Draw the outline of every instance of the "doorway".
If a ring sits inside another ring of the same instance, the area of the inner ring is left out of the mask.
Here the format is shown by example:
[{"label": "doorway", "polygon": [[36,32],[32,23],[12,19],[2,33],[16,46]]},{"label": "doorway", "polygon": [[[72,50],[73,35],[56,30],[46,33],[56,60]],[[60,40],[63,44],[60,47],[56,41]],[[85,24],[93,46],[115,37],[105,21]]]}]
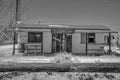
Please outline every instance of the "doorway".
[{"label": "doorway", "polygon": [[68,53],[72,52],[72,35],[71,34],[67,34],[66,37],[66,50]]},{"label": "doorway", "polygon": [[[63,50],[67,52],[69,53],[72,52],[72,35],[70,34],[64,33],[66,34],[60,33],[56,33],[52,34],[52,52],[55,53],[62,52]],[[63,49],[63,48],[64,48],[65,49]]]}]

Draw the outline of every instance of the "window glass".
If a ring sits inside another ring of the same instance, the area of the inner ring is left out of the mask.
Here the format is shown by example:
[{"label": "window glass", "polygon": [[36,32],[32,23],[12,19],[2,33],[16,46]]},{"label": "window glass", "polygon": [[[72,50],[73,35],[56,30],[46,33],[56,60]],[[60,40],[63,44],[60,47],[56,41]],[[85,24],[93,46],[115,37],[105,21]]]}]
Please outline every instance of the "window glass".
[{"label": "window glass", "polygon": [[40,32],[28,32],[28,42],[42,42],[42,33]]}]

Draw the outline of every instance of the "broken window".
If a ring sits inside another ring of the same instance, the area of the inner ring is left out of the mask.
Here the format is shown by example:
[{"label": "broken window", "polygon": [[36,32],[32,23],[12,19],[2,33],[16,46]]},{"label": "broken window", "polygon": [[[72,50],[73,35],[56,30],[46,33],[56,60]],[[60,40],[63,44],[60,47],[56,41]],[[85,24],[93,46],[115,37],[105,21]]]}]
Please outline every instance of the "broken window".
[{"label": "broken window", "polygon": [[[88,43],[95,43],[95,33],[88,33],[88,36],[87,37]],[[81,43],[84,44],[86,43],[86,33],[81,33]]]},{"label": "broken window", "polygon": [[95,43],[95,33],[88,33],[88,43]]},{"label": "broken window", "polygon": [[28,42],[42,42],[42,33],[40,32],[28,32]]}]

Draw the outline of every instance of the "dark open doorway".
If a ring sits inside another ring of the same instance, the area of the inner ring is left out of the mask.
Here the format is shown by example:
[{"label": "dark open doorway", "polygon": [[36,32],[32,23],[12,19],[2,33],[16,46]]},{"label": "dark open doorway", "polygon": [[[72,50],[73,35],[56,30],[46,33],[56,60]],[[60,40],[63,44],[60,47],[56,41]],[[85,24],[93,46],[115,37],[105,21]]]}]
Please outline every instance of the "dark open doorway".
[{"label": "dark open doorway", "polygon": [[67,53],[72,52],[72,35],[71,34],[67,34],[66,37],[66,51],[69,52]]},{"label": "dark open doorway", "polygon": [[[72,52],[72,35],[70,34],[57,33],[53,33],[55,34],[52,34],[52,51],[53,53],[57,53],[63,51],[63,47],[64,46],[65,49],[64,50],[67,52]],[[64,45],[63,45],[63,41],[64,41]]]}]

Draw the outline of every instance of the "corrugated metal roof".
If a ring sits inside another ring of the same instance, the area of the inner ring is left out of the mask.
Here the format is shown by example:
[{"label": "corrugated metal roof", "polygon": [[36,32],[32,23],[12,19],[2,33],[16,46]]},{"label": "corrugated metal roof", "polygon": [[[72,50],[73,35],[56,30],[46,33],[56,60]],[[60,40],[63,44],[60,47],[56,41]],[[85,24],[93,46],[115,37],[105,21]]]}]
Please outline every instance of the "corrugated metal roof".
[{"label": "corrugated metal roof", "polygon": [[47,29],[60,28],[69,28],[74,29],[87,30],[111,30],[109,28],[103,25],[72,25],[58,24],[49,24],[51,25],[47,24],[22,24],[18,27],[21,29]]}]

